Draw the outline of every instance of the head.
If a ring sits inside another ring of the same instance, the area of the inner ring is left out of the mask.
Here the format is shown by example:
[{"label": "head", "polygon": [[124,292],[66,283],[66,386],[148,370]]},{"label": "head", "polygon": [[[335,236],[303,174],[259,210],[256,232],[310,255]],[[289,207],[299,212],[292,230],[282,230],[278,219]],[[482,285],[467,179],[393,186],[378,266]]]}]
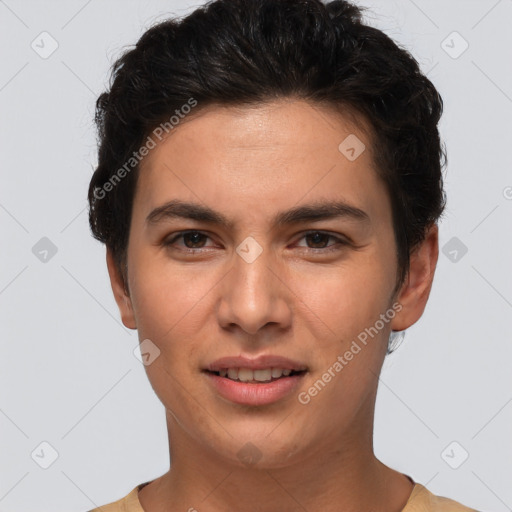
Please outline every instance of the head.
[{"label": "head", "polygon": [[[389,332],[405,330],[421,317],[428,298],[437,261],[437,224],[445,205],[441,171],[447,160],[436,128],[442,112],[442,99],[430,81],[421,73],[415,59],[382,32],[363,23],[360,9],[346,1],[292,0],[216,0],[180,20],[167,20],[151,28],[114,65],[109,90],[98,97],[96,114],[99,136],[99,160],[89,188],[90,222],[93,235],[107,246],[107,262],[113,290],[124,324],[158,347],[160,356],[146,368],[150,382],[175,422],[205,445],[234,455],[247,434],[264,451],[270,441],[290,458],[341,429],[356,437],[356,424],[370,426],[379,370],[388,350]],[[275,354],[291,358],[307,368],[294,395],[266,406],[235,404],[219,397],[208,383],[207,368],[219,357],[235,355]],[[283,405],[288,412],[296,410],[294,431],[267,437]],[[333,421],[312,419],[336,406]],[[341,370],[333,364],[349,351]]]}]

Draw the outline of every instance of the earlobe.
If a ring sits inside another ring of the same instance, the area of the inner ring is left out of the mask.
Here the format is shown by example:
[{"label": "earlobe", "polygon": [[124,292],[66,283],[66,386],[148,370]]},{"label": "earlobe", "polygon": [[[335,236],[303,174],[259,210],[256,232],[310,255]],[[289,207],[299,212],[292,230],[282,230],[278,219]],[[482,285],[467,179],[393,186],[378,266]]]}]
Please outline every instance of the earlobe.
[{"label": "earlobe", "polygon": [[405,330],[417,322],[422,315],[426,306],[432,285],[438,258],[438,228],[437,224],[432,224],[428,230],[424,240],[411,254],[408,275],[398,295],[397,300],[402,306],[401,311],[396,315],[391,324],[391,329],[397,331]]},{"label": "earlobe", "polygon": [[107,248],[106,257],[107,266],[113,293],[121,315],[122,322],[127,328],[136,329],[136,323],[130,295],[126,290],[124,280],[116,264],[111,250]]}]

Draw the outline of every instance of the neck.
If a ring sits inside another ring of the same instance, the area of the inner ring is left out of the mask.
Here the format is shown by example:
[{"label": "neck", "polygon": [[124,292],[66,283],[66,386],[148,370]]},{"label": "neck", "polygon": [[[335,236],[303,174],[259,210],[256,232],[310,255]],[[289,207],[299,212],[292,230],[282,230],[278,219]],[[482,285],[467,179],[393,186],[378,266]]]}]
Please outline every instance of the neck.
[{"label": "neck", "polygon": [[402,510],[412,491],[413,485],[406,476],[382,464],[374,455],[372,441],[372,424],[365,431],[346,435],[335,443],[330,438],[321,446],[317,446],[308,453],[301,454],[285,465],[265,465],[262,461],[249,466],[222,456],[207,446],[200,445],[185,432],[172,415],[168,414],[168,427],[170,442],[170,458],[172,465],[169,471],[142,489],[139,494],[141,504],[146,512],[181,510],[205,512],[222,512],[232,509],[242,512],[254,512],[256,503],[258,510],[264,512],[308,510],[339,511],[379,510],[383,512],[398,512]]}]

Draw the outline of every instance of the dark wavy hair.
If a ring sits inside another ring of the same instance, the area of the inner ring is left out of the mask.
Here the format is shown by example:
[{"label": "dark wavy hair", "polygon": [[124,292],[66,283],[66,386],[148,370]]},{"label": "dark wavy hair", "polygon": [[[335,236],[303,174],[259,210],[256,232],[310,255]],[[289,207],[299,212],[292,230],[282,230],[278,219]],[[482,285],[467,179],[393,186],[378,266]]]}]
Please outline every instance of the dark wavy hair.
[{"label": "dark wavy hair", "polygon": [[247,106],[285,98],[301,99],[356,116],[355,123],[371,127],[371,149],[376,170],[385,183],[391,201],[398,265],[395,293],[406,279],[412,250],[424,240],[427,229],[441,217],[445,207],[442,173],[447,157],[437,127],[443,108],[442,98],[430,80],[422,74],[415,58],[381,31],[362,22],[363,9],[345,0],[336,0],[326,3],[316,0],[215,0],[207,3],[181,19],[168,19],[153,26],[142,35],[134,48],[126,51],[113,65],[108,92],[101,93],[96,103],[95,119],[99,136],[98,166],[92,177],[88,193],[90,226],[94,237],[111,249],[117,265],[126,282],[126,254],[133,201],[139,166],[123,174],[123,179],[111,187],[101,189],[141,146],[152,131],[193,98],[197,105],[191,115],[208,105]]}]

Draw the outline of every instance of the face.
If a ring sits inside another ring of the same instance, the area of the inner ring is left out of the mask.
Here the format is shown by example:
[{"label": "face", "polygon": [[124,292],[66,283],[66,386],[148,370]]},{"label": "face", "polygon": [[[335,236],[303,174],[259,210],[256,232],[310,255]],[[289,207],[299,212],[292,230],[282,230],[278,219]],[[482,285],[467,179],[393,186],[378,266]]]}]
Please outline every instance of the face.
[{"label": "face", "polygon": [[[411,261],[411,276],[397,297],[392,296],[398,269],[389,197],[372,164],[371,140],[344,117],[303,101],[283,100],[251,108],[209,107],[182,123],[144,158],[134,200],[127,256],[129,295],[125,295],[110,255],[108,261],[113,288],[125,325],[138,330],[154,360],[145,367],[150,383],[167,410],[170,432],[239,465],[244,457],[259,459],[259,463],[274,468],[338,446],[363,446],[371,435],[376,388],[391,329],[404,330],[421,316],[430,288],[437,255],[436,229]],[[239,357],[243,360],[218,360]]]}]

